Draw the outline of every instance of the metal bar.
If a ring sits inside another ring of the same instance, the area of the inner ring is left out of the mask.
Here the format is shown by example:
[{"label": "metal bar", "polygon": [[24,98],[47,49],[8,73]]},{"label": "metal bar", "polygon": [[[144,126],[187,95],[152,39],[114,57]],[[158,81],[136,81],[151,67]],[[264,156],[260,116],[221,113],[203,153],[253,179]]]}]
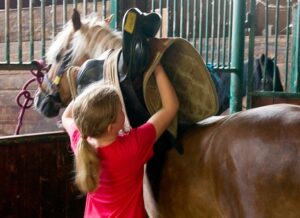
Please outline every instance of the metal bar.
[{"label": "metal bar", "polygon": [[[163,16],[162,5],[162,0],[159,0],[159,11],[161,16]],[[159,35],[161,38],[162,34],[162,28],[160,28]]]},{"label": "metal bar", "polygon": [[220,0],[218,0],[218,7],[217,11],[218,15],[217,21],[218,19],[217,23],[218,21],[217,32],[217,67],[219,67],[220,63],[220,33],[221,29],[220,31],[221,25],[221,11],[220,6],[221,8],[221,4]]},{"label": "metal bar", "polygon": [[187,0],[186,13],[186,39],[189,40],[190,28],[190,9],[189,11],[190,7],[190,0]]},{"label": "metal bar", "polygon": [[280,97],[286,99],[294,98],[298,98],[299,100],[300,96],[300,93],[293,93],[281,92],[265,91],[261,92],[263,91],[256,91],[252,93],[251,92],[251,96],[264,97]]},{"label": "metal bar", "polygon": [[214,68],[215,73],[216,72],[225,73],[237,73],[238,72],[236,68],[232,68],[231,66],[231,68],[227,67],[217,67],[219,68]]},{"label": "metal bar", "polygon": [[183,16],[184,2],[185,1],[181,0],[180,3],[180,36],[182,39],[183,35]]},{"label": "metal bar", "polygon": [[10,0],[5,0],[5,57],[6,63],[10,64],[10,33],[9,22],[10,24],[9,14]]},{"label": "metal bar", "polygon": [[204,55],[202,53],[202,25],[203,9],[203,0],[200,0],[199,9],[199,45],[198,43],[199,48],[198,50],[200,55]]},{"label": "metal bar", "polygon": [[248,50],[248,65],[247,84],[246,88],[247,98],[247,109],[252,107],[252,99],[250,94],[251,94],[253,90],[252,83],[253,85],[253,79],[252,75],[253,75],[254,57],[255,38],[256,24],[256,0],[251,0],[250,17],[249,21],[250,25],[249,41]]},{"label": "metal bar", "polygon": [[34,59],[34,24],[33,7],[33,0],[30,0],[29,3],[29,34],[30,52],[29,57],[30,55],[30,61],[33,61]]},{"label": "metal bar", "polygon": [[67,22],[67,0],[63,0],[63,24],[64,26]]},{"label": "metal bar", "polygon": [[57,17],[56,10],[56,2],[57,4],[56,0],[52,0],[52,38],[53,40],[56,34],[56,15]]},{"label": "metal bar", "polygon": [[17,62],[9,62],[11,63],[4,62],[0,62],[0,66],[1,70],[11,70],[9,71],[16,70],[29,70],[33,69],[34,65],[30,62],[31,63],[21,63],[21,64]]},{"label": "metal bar", "polygon": [[[264,63],[267,63],[268,53],[268,38],[269,34],[268,29],[268,21],[269,17],[268,12],[268,1],[266,1],[265,4],[265,58]],[[263,74],[263,80],[262,78],[263,86],[263,90],[264,88],[264,87],[266,76],[265,76],[267,68],[267,64],[264,65]]]},{"label": "metal bar", "polygon": [[208,45],[209,47],[208,42],[208,34],[209,28],[208,30],[209,24],[209,18],[208,20],[209,14],[209,3],[208,1],[210,0],[206,0],[206,19],[205,34],[205,61],[207,65],[208,63]]},{"label": "metal bar", "polygon": [[299,77],[300,69],[300,21],[299,23],[300,17],[300,0],[298,0],[298,2],[296,14],[296,18],[294,23],[296,26],[296,32],[294,38],[295,36],[295,46],[294,61],[294,65],[295,71],[294,69],[296,76],[296,92],[299,92],[300,90],[299,89],[300,75]]},{"label": "metal bar", "polygon": [[177,0],[174,0],[173,5],[173,32],[172,36],[174,37],[176,36],[177,24],[176,20],[177,18],[177,6],[176,8],[177,4]]},{"label": "metal bar", "polygon": [[151,5],[151,11],[154,12],[155,8],[155,2],[156,1],[152,0]]},{"label": "metal bar", "polygon": [[162,0],[159,0],[159,11],[162,17],[163,14],[162,5]]},{"label": "metal bar", "polygon": [[234,34],[232,40],[232,56],[233,54],[232,61],[232,66],[236,68],[237,72],[231,74],[230,101],[230,113],[233,113],[242,110],[242,96],[243,74],[243,68],[244,52],[239,52],[244,50],[244,41],[245,11],[246,1],[234,0],[233,9],[233,32]]},{"label": "metal bar", "polygon": [[286,21],[287,19],[286,28],[286,49],[285,66],[285,88],[287,91],[288,83],[289,65],[289,52],[290,34],[290,24],[291,6],[291,1],[289,0],[287,0],[287,10]]},{"label": "metal bar", "polygon": [[110,24],[110,26],[111,28],[116,30],[118,29],[119,17],[119,1],[117,0],[112,0],[110,1],[111,5],[111,9],[110,14],[113,14],[114,15],[114,19],[113,20]]},{"label": "metal bar", "polygon": [[221,65],[225,66],[225,62],[226,46],[226,26],[227,10],[227,0],[224,1],[223,10],[223,46],[222,61],[223,64]]},{"label": "metal bar", "polygon": [[18,29],[18,62],[21,63],[22,63],[22,2],[23,1],[19,0],[17,2],[17,13]]},{"label": "metal bar", "polygon": [[97,3],[98,1],[97,0],[93,0],[93,12],[95,12],[96,13],[98,9],[97,8]]},{"label": "metal bar", "polygon": [[[194,0],[193,9],[193,37],[192,35],[193,39],[193,45],[196,49],[196,24],[197,12],[196,7],[197,9],[197,2],[198,1]],[[199,22],[201,22],[200,20]]]},{"label": "metal bar", "polygon": [[87,14],[87,0],[83,0],[82,7],[83,5],[83,15],[86,16]]},{"label": "metal bar", "polygon": [[45,35],[45,0],[41,0],[41,56],[44,57],[46,52]]},{"label": "metal bar", "polygon": [[[294,7],[293,8],[293,38],[292,57],[291,81],[290,79],[290,91],[293,92],[297,92],[299,73],[300,73],[298,69],[299,65],[299,48],[300,42],[299,38],[300,30],[300,21],[299,23],[300,16],[299,7],[300,4],[297,5],[299,6]],[[297,1],[300,2],[300,0]]]},{"label": "metal bar", "polygon": [[105,19],[107,15],[106,14],[106,9],[107,9],[106,5],[107,7],[106,0],[103,0],[102,3],[102,15],[103,19]]},{"label": "metal bar", "polygon": [[211,25],[211,64],[214,65],[214,57],[215,43],[215,39],[214,41],[215,37],[214,35],[215,31],[215,1],[217,0],[213,0],[212,3],[212,14],[211,18],[212,16]]},{"label": "metal bar", "polygon": [[168,16],[168,18],[166,22],[167,30],[167,36],[170,36],[170,27],[169,23],[170,23],[171,18],[170,14],[171,16],[170,7],[170,0],[167,0],[166,3],[166,8],[167,12],[166,12]]},{"label": "metal bar", "polygon": [[[276,0],[276,4],[275,19],[275,41],[274,52],[274,56],[273,77],[273,91],[275,91],[276,84],[277,80],[276,74],[278,53],[278,39],[279,17],[279,0]],[[265,65],[267,65],[266,63]]]},{"label": "metal bar", "polygon": [[232,29],[233,13],[233,0],[230,0],[229,15],[229,30],[228,45],[228,59],[229,67],[231,67],[231,55],[232,39]]},{"label": "metal bar", "polygon": [[78,6],[77,1],[77,0],[73,0],[73,8],[77,9],[77,4]]}]

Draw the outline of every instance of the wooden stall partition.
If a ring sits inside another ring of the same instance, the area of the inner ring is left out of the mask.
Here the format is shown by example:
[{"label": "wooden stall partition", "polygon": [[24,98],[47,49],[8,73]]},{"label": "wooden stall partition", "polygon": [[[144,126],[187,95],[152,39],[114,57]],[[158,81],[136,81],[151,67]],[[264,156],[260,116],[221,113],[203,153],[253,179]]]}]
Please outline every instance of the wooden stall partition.
[{"label": "wooden stall partition", "polygon": [[85,199],[78,191],[73,183],[73,159],[69,144],[69,139],[66,133],[61,132],[5,137],[0,137],[0,177],[1,181],[0,190],[0,217],[5,218],[34,218],[38,217],[43,218],[64,218],[68,217],[72,218],[83,217]]}]

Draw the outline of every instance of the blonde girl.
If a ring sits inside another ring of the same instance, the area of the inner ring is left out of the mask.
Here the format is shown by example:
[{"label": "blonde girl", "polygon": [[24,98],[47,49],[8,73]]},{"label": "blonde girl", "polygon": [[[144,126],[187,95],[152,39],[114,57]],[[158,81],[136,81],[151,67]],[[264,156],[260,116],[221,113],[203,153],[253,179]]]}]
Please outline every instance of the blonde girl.
[{"label": "blonde girl", "polygon": [[167,128],[176,115],[179,105],[176,94],[162,66],[158,65],[154,72],[158,88],[162,102],[162,108],[150,117],[146,123],[125,133],[123,132],[125,118],[123,113],[122,106],[118,93],[114,86],[106,84],[94,85],[88,88],[72,102],[69,105],[64,112],[62,118],[62,122],[71,139],[71,146],[75,154],[75,183],[83,193],[87,193],[85,213],[85,217],[133,217],[137,218],[146,216],[144,207],[143,196],[143,184],[144,164],[153,156],[153,144]]}]

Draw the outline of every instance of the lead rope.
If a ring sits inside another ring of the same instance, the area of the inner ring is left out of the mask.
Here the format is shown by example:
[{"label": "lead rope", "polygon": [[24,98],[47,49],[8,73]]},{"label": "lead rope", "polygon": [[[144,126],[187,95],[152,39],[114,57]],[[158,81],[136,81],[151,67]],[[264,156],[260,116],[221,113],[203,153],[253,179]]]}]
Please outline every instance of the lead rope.
[{"label": "lead rope", "polygon": [[[32,97],[30,92],[27,89],[30,84],[36,81],[39,85],[42,83],[44,75],[42,71],[45,70],[46,65],[44,60],[37,60],[39,61],[35,61],[31,62],[36,66],[36,69],[31,69],[30,71],[31,73],[34,77],[28,80],[24,85],[21,90],[16,97],[16,101],[17,105],[21,108],[19,114],[18,118],[18,122],[15,131],[15,135],[19,134],[25,112],[25,110],[33,106],[34,101],[34,97]],[[23,95],[25,99],[22,104],[21,102],[21,97],[23,97]]]}]

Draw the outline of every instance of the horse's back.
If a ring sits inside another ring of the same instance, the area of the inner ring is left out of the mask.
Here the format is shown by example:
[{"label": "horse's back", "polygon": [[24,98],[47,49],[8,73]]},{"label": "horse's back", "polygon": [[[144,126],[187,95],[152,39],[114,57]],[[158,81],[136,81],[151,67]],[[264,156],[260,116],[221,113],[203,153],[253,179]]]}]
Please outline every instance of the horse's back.
[{"label": "horse's back", "polygon": [[[161,185],[162,191],[160,197],[161,205],[168,204],[168,214],[172,217],[300,217],[300,138],[297,128],[300,124],[300,107],[280,104],[253,109],[231,115],[205,125],[201,124],[187,132],[181,139],[184,146],[185,153],[181,156],[172,151],[168,154]],[[188,203],[183,199],[189,199]],[[175,183],[175,178],[179,178]]]}]

